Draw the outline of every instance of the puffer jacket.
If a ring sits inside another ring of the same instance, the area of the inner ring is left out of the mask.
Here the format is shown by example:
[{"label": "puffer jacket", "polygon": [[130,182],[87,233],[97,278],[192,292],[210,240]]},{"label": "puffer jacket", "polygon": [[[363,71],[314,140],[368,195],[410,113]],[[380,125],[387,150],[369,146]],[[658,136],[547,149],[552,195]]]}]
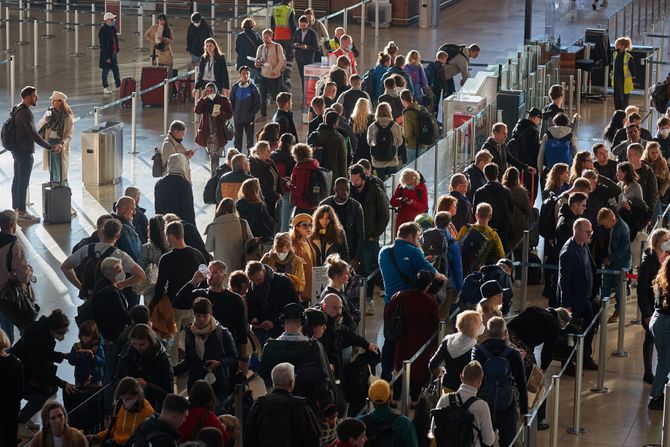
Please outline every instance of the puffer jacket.
[{"label": "puffer jacket", "polygon": [[[137,404],[130,410],[126,409],[124,405],[120,405],[110,439],[118,445],[125,445],[130,438],[143,421],[149,417],[154,413],[154,409],[145,398],[142,403]],[[97,440],[105,439],[107,432],[112,428],[109,428],[102,431],[97,434]]]},{"label": "puffer jacket", "polygon": [[371,149],[376,145],[379,126],[385,128],[390,124],[392,125],[391,130],[393,136],[394,144],[396,151],[395,157],[391,160],[385,161],[380,160],[371,155],[371,161],[374,168],[396,167],[400,165],[400,158],[398,154],[398,149],[402,146],[403,140],[403,132],[401,126],[395,122],[394,122],[392,118],[380,117],[368,127],[367,136],[367,142]]}]

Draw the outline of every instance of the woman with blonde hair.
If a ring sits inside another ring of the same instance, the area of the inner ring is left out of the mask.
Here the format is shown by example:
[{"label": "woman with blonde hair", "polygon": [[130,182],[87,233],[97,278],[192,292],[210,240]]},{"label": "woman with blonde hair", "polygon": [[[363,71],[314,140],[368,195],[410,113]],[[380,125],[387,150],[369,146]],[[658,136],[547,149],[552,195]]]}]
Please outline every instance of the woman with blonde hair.
[{"label": "woman with blonde hair", "polygon": [[544,189],[542,193],[542,198],[545,199],[552,193],[558,196],[562,193],[570,189],[570,185],[569,181],[570,177],[569,166],[564,163],[556,163],[549,172],[546,179]]},{"label": "woman with blonde hair", "polygon": [[255,178],[245,180],[242,184],[238,193],[238,199],[235,203],[240,217],[247,221],[254,235],[261,238],[263,243],[268,244],[272,242],[274,235],[275,222],[273,217],[269,212],[261,192],[259,180]]},{"label": "woman with blonde hair", "polygon": [[78,430],[68,425],[68,415],[63,405],[55,400],[49,400],[43,406],[40,414],[42,425],[42,430],[34,437],[30,443],[30,447],[50,447],[58,445],[64,447],[87,447],[88,443],[85,436]]},{"label": "woman with blonde hair", "polygon": [[316,254],[314,248],[310,242],[313,227],[312,222],[312,215],[304,213],[299,213],[293,217],[291,224],[292,228],[290,232],[291,243],[294,253],[304,261],[303,265],[305,277],[305,285],[304,292],[300,294],[301,300],[308,302],[311,300],[312,276],[312,269],[316,264]]},{"label": "woman with blonde hair", "polygon": [[395,42],[393,41],[389,41],[385,47],[384,46],[383,52],[389,55],[390,59],[390,65],[394,65],[396,56],[399,54],[399,48]]},{"label": "woman with blonde hair", "polygon": [[50,177],[51,181],[67,185],[68,183],[68,170],[69,164],[70,144],[74,134],[74,117],[73,112],[67,101],[68,97],[64,93],[54,90],[50,98],[51,104],[37,124],[37,128],[39,133],[46,141],[55,146],[52,150],[44,150],[43,155],[43,165],[46,170],[50,170]]},{"label": "woman with blonde hair", "polygon": [[628,37],[618,37],[615,42],[615,50],[613,53],[612,64],[613,68],[610,74],[612,88],[613,88],[614,104],[615,110],[623,110],[629,105],[629,97],[634,88],[633,78],[635,77],[635,64],[632,56],[630,52],[632,49],[632,40]]},{"label": "woman with blonde hair", "polygon": [[315,265],[321,266],[324,265],[328,256],[335,253],[339,254],[345,260],[349,259],[349,255],[346,235],[337,215],[330,205],[322,205],[317,208],[312,217],[312,221],[314,224],[314,229],[310,238],[315,254]]},{"label": "woman with blonde hair", "polygon": [[407,168],[402,171],[399,184],[394,192],[390,202],[391,206],[397,209],[396,226],[394,235],[400,225],[406,222],[412,222],[417,215],[428,212],[428,191],[425,182],[421,181],[421,177],[418,171]]},{"label": "woman with blonde hair", "polygon": [[206,240],[205,244],[208,252],[213,253],[215,259],[223,261],[227,267],[228,271],[238,270],[244,268],[244,248],[246,242],[255,236],[246,219],[240,217],[235,202],[230,198],[224,198],[217,206],[213,222],[208,224],[205,230]]},{"label": "woman with blonde hair", "polygon": [[360,321],[361,317],[360,311],[350,303],[345,294],[345,288],[350,279],[350,265],[342,259],[340,255],[336,253],[328,256],[325,262],[327,267],[328,285],[322,290],[320,298],[323,300],[327,295],[334,294],[338,296],[341,300],[343,305],[342,320],[343,325],[354,331],[356,330]]},{"label": "woman with blonde hair", "polygon": [[419,104],[426,105],[432,105],[430,104],[425,104],[431,100],[424,94],[426,89],[429,85],[421,60],[421,54],[416,50],[410,50],[406,57],[406,64],[403,69],[409,76],[412,83],[412,89],[416,100]]},{"label": "woman with blonde hair", "polygon": [[[658,361],[652,385],[649,393],[651,398],[647,407],[652,410],[662,410],[664,405],[663,401],[665,381],[670,371],[670,327],[670,265],[666,258],[661,265],[660,269],[653,282],[654,292],[655,292],[654,311],[649,321],[649,329],[654,337],[654,344],[656,348]],[[661,245],[661,249],[666,248]]]},{"label": "woman with blonde hair", "polygon": [[649,141],[646,146],[641,159],[644,162],[648,163],[654,172],[656,176],[659,198],[656,202],[656,204],[651,222],[656,222],[657,217],[660,216],[663,210],[663,203],[667,202],[666,195],[670,182],[670,171],[666,160],[662,155],[660,145],[657,141]]},{"label": "woman with blonde hair", "polygon": [[372,113],[370,100],[363,98],[358,98],[351,115],[351,126],[354,133],[357,138],[358,143],[355,149],[353,159],[355,160],[366,159],[370,160],[370,146],[367,140],[367,135],[368,129],[375,120],[374,116]]},{"label": "woman with blonde hair", "polygon": [[[289,233],[285,232],[275,234],[274,241],[271,250],[263,256],[260,262],[268,265],[276,272],[284,274],[288,276],[297,292],[304,298],[305,288],[305,272],[304,268],[305,262],[301,257],[297,256],[293,248],[291,237]],[[310,296],[308,292],[307,299]]]},{"label": "woman with blonde hair", "polygon": [[[378,105],[375,114],[375,121],[369,125],[367,132],[367,142],[370,148],[372,166],[376,169],[378,178],[384,180],[395,172],[400,163],[400,159],[398,150],[403,143],[403,134],[402,129],[398,123],[394,121],[391,106],[387,103],[383,102]],[[389,130],[393,138],[384,138],[384,142],[380,141],[383,135],[388,136]]]}]

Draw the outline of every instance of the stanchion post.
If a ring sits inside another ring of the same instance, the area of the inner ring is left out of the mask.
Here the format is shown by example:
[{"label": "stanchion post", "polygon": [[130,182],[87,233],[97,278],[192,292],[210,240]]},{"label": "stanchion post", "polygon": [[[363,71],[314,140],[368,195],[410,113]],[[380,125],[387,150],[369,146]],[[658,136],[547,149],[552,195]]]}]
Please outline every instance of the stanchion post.
[{"label": "stanchion post", "polygon": [[168,120],[169,98],[169,81],[167,78],[164,80],[163,95],[163,135],[165,138],[168,134]]},{"label": "stanchion post", "polygon": [[167,0],[164,0],[163,3],[163,14],[167,15],[167,10],[168,12],[167,6],[167,2],[168,4]]},{"label": "stanchion post", "polygon": [[663,422],[661,436],[661,447],[670,447],[670,384],[666,384],[665,386],[663,417]]},{"label": "stanchion post", "polygon": [[559,422],[560,400],[560,375],[552,375],[552,409],[551,420],[550,443],[550,447],[558,447],[558,437]]},{"label": "stanchion post", "polygon": [[532,415],[530,414],[523,415],[524,433],[524,446],[533,446],[537,444],[530,439],[533,437],[532,420]]},{"label": "stanchion post", "polygon": [[521,312],[526,309],[527,305],[528,281],[528,272],[529,252],[530,248],[529,239],[529,230],[524,230],[522,249],[521,281],[521,288],[520,292],[521,296],[521,306],[519,310]]},{"label": "stanchion post", "polygon": [[47,0],[46,2],[46,6],[45,23],[46,21],[45,30],[45,35],[42,36],[43,39],[52,39],[56,37],[50,33],[50,28],[51,24],[50,24],[52,17],[53,1],[51,0]]},{"label": "stanchion post", "polygon": [[233,9],[234,7],[233,13],[234,17],[233,28],[237,29],[238,25],[239,5],[239,0],[234,0],[234,4]]},{"label": "stanchion post", "polygon": [[38,67],[38,49],[39,45],[37,45],[38,37],[38,20],[34,19],[36,20],[33,20],[33,43],[34,41],[33,50],[33,56],[34,60],[33,67]]},{"label": "stanchion post", "polygon": [[266,28],[270,28],[271,22],[271,16],[273,7],[273,3],[272,0],[268,0],[266,3]]},{"label": "stanchion post", "polygon": [[79,50],[79,44],[80,28],[79,21],[78,10],[75,9],[74,13],[75,33],[74,38],[75,36],[75,52],[69,55],[73,57],[79,57],[84,55]]},{"label": "stanchion post", "polygon": [[582,74],[583,74],[581,69],[577,69],[576,88],[576,95],[575,93],[576,101],[576,113],[580,114],[581,110],[581,101],[582,79]]},{"label": "stanchion post", "polygon": [[70,0],[66,0],[66,13],[65,18],[66,16],[65,22],[66,20],[65,26],[61,29],[64,31],[73,31],[73,29],[70,25]]},{"label": "stanchion post", "polygon": [[379,1],[374,1],[375,7],[375,19],[374,23],[375,29],[375,39],[379,39]]},{"label": "stanchion post", "polygon": [[[235,388],[235,398],[234,396],[235,404],[235,415],[238,419],[241,427],[243,422],[244,411],[243,398],[244,387],[238,384]],[[239,436],[237,440],[239,447],[243,447],[243,436]]]},{"label": "stanchion post", "polygon": [[365,43],[365,28],[366,8],[366,4],[363,0],[361,3],[361,24],[360,41],[362,47]]},{"label": "stanchion post", "polygon": [[198,2],[196,1],[194,1],[192,2],[193,6],[193,12],[198,12]]},{"label": "stanchion post", "polygon": [[365,311],[366,305],[367,283],[367,279],[364,279],[361,284],[359,291],[359,311],[361,315],[361,318],[358,325],[359,335],[365,338],[366,334],[366,315]]},{"label": "stanchion post", "polygon": [[[194,102],[193,106],[194,110],[198,100],[199,99],[197,90],[195,90],[195,94],[193,96]],[[198,80],[199,72],[199,66],[194,67],[194,79]],[[197,123],[198,114],[194,111],[194,115],[193,120],[194,123]]]},{"label": "stanchion post", "polygon": [[617,350],[612,355],[616,357],[628,357],[629,353],[624,350],[626,315],[626,294],[627,284],[626,271],[622,269],[621,274],[620,294],[616,297],[619,304],[619,320],[618,329]]},{"label": "stanchion post", "polygon": [[19,7],[19,39],[18,44],[23,41],[23,23],[24,13],[23,4],[22,0],[19,0],[18,9]]},{"label": "stanchion post", "polygon": [[10,58],[10,104],[14,104],[15,99],[16,85],[16,76],[15,69],[16,71],[15,62],[15,55],[10,55],[9,60]]},{"label": "stanchion post", "polygon": [[216,18],[215,13],[215,0],[211,0],[210,7],[210,23],[213,33],[215,29],[215,22]]},{"label": "stanchion post", "polygon": [[87,49],[98,49],[99,47],[96,43],[96,28],[95,23],[96,25],[95,12],[95,4],[91,2],[91,41],[89,46],[87,46]]},{"label": "stanchion post", "polygon": [[93,111],[94,119],[94,126],[99,126],[99,109],[98,107],[94,107]]},{"label": "stanchion post", "polygon": [[433,184],[434,188],[433,193],[433,212],[435,213],[437,208],[438,194],[438,162],[439,160],[438,147],[436,143],[433,147],[434,153],[433,179]]},{"label": "stanchion post", "polygon": [[402,379],[401,402],[401,414],[406,416],[409,414],[410,404],[410,384],[411,364],[409,360],[403,360],[403,375]]},{"label": "stanchion post", "polygon": [[140,52],[148,50],[144,46],[142,29],[143,25],[143,16],[144,6],[140,3],[138,12],[137,27],[138,43],[138,47],[134,50]]},{"label": "stanchion post", "polygon": [[605,368],[607,357],[606,351],[607,347],[607,324],[609,304],[609,297],[603,297],[601,301],[601,307],[599,337],[599,360],[596,386],[590,389],[593,393],[606,393],[610,390],[604,386]]},{"label": "stanchion post", "polygon": [[234,58],[232,48],[232,38],[233,40],[232,31],[232,22],[229,18],[226,22],[227,46],[227,50],[228,60],[233,60]]},{"label": "stanchion post", "polygon": [[439,321],[438,332],[438,343],[439,343],[446,337],[447,333],[448,325],[448,321],[446,320],[441,320]]},{"label": "stanchion post", "polygon": [[348,29],[348,10],[346,6],[343,10],[343,26],[345,30]]},{"label": "stanchion post", "polygon": [[[391,240],[395,240],[395,234],[393,234],[395,228],[396,218],[396,213],[392,211],[391,214]],[[392,194],[395,190],[397,186],[397,178],[395,172],[391,177],[391,192]]]},{"label": "stanchion post", "polygon": [[131,148],[129,154],[137,154],[136,140],[137,126],[137,107],[138,97],[137,92],[133,92],[131,100]]},{"label": "stanchion post", "polygon": [[10,12],[9,7],[6,7],[5,10],[6,11],[5,18],[6,23],[5,32],[6,41],[5,44],[6,50],[4,51],[8,53],[11,52],[10,43],[10,25],[11,23],[9,19],[10,19]]},{"label": "stanchion post", "polygon": [[573,426],[566,431],[569,433],[575,435],[582,435],[586,430],[580,426],[581,422],[581,393],[583,368],[584,338],[584,334],[578,334],[574,336],[577,347],[576,356],[575,381],[574,396]]}]

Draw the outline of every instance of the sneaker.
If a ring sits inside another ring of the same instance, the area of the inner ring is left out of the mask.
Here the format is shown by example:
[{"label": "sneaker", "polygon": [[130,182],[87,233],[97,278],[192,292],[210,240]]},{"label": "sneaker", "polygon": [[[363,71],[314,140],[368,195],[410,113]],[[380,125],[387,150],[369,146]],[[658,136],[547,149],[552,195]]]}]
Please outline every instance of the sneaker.
[{"label": "sneaker", "polygon": [[543,420],[537,423],[537,430],[541,431],[546,430],[550,428],[550,425],[548,421],[547,420]]},{"label": "sneaker", "polygon": [[[592,9],[595,11],[597,8],[597,3],[593,3],[592,5]],[[539,425],[538,428],[539,430]]]},{"label": "sneaker", "polygon": [[664,404],[664,397],[662,394],[661,396],[655,399],[653,398],[649,400],[648,407],[649,410],[663,410]]},{"label": "sneaker", "polygon": [[612,315],[608,320],[608,324],[617,323],[619,322],[619,312],[615,310],[615,311]]},{"label": "sneaker", "polygon": [[103,94],[106,95],[112,95],[112,91],[109,87],[105,87],[103,90]]},{"label": "sneaker", "polygon": [[584,370],[589,370],[593,371],[598,370],[598,366],[596,362],[593,359],[589,359],[585,361],[583,367]]},{"label": "sneaker", "polygon": [[38,223],[41,221],[40,217],[31,214],[27,212],[22,213],[24,214],[19,214],[18,216],[18,220],[19,222],[32,223]]},{"label": "sneaker", "polygon": [[366,302],[365,309],[365,314],[368,316],[373,316],[375,315],[375,311],[374,302],[370,301],[368,302]]},{"label": "sneaker", "polygon": [[654,378],[654,374],[650,371],[648,371],[644,373],[643,378],[643,382],[647,383],[648,384],[653,384]]}]

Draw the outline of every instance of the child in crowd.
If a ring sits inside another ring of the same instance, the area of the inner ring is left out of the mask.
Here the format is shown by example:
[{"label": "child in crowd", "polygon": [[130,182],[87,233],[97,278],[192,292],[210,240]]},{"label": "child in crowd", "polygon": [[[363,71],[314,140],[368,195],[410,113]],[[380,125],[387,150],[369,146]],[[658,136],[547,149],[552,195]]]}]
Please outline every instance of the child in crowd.
[{"label": "child in crowd", "polygon": [[101,387],[102,383],[105,361],[105,356],[103,344],[95,321],[89,320],[83,322],[79,329],[79,342],[75,343],[67,357],[68,362],[74,366],[75,385],[79,388]]}]

